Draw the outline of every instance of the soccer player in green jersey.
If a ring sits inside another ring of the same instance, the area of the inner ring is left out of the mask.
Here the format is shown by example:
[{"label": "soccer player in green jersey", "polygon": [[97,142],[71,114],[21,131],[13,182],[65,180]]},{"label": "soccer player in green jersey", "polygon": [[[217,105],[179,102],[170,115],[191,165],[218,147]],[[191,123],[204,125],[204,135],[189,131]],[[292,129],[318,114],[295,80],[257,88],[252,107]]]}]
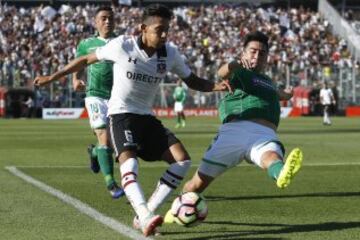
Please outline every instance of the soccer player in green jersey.
[{"label": "soccer player in green jersey", "polygon": [[186,123],[184,111],[184,103],[186,99],[186,91],[182,85],[182,81],[180,78],[177,82],[177,85],[173,93],[173,97],[175,101],[174,106],[174,112],[176,113],[177,117],[177,122],[174,128],[185,127]]},{"label": "soccer player in green jersey", "polygon": [[[112,150],[109,143],[106,129],[107,121],[108,100],[110,96],[113,83],[113,63],[104,61],[91,65],[87,69],[87,82],[83,81],[84,71],[80,71],[73,74],[73,86],[75,90],[82,90],[86,89],[86,94],[85,103],[89,116],[90,125],[96,136],[99,143],[95,146],[91,144],[88,148],[88,152],[90,157],[90,166],[93,172],[98,173],[100,170],[104,176],[107,188],[114,199],[118,198],[124,195],[124,191],[117,185],[113,175],[113,167]],[[97,31],[97,35],[83,40],[78,44],[76,56],[80,57],[93,52],[99,47],[103,46],[112,39],[114,24],[113,10],[109,7],[101,7],[97,9],[95,16],[95,27]]]},{"label": "soccer player in green jersey", "polygon": [[[279,90],[271,79],[262,73],[266,67],[268,52],[268,37],[259,31],[246,35],[244,43],[244,50],[240,60],[231,62],[221,67],[218,72],[221,77],[229,80],[234,92],[227,94],[221,101],[218,108],[222,124],[216,137],[204,156],[198,169],[192,178],[184,185],[183,192],[203,192],[213,180],[228,169],[237,165],[244,159],[267,171],[268,175],[274,180],[279,188],[286,188],[294,176],[300,169],[302,161],[302,153],[300,149],[296,148],[292,150],[285,161],[283,160],[284,154],[284,148],[276,134],[280,116],[280,107],[279,100],[289,100],[292,96],[292,89]],[[169,211],[165,217],[165,222],[173,222],[173,217]]]}]

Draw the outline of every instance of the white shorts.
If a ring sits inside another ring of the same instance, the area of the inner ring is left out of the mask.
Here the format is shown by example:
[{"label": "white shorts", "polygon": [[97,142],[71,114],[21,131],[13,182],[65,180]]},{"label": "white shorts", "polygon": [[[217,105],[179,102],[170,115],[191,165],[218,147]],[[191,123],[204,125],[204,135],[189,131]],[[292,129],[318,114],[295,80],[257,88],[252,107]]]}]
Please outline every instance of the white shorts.
[{"label": "white shorts", "polygon": [[175,102],[174,106],[174,110],[177,114],[177,112],[182,112],[184,108],[183,105],[183,103],[181,102]]},{"label": "white shorts", "polygon": [[214,139],[212,144],[205,154],[199,168],[199,172],[212,177],[217,177],[228,169],[237,165],[244,159],[249,162],[261,166],[261,158],[263,153],[269,151],[273,151],[279,154],[282,159],[284,154],[282,144],[278,139],[275,131],[270,128],[261,125],[250,121],[237,121],[224,124],[220,127],[218,135]]},{"label": "white shorts", "polygon": [[106,128],[106,126],[108,122],[107,114],[108,110],[108,100],[97,97],[86,97],[85,100],[85,105],[89,116],[89,120],[91,128],[94,129],[101,129]]}]

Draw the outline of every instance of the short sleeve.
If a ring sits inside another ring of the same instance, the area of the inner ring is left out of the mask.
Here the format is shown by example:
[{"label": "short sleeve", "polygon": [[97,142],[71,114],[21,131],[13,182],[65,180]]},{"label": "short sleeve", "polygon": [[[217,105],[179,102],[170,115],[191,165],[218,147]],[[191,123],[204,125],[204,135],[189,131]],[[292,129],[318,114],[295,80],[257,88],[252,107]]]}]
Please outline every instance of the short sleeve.
[{"label": "short sleeve", "polygon": [[121,47],[121,42],[119,38],[116,38],[110,41],[105,45],[96,49],[95,53],[98,60],[107,60],[115,62],[120,53],[122,52]]},{"label": "short sleeve", "polygon": [[191,71],[188,65],[185,63],[186,57],[181,55],[176,47],[174,49],[175,51],[174,56],[174,60],[173,65],[170,71],[176,74],[181,78],[184,79],[190,76],[191,72]]},{"label": "short sleeve", "polygon": [[83,56],[87,54],[84,44],[84,42],[82,41],[78,44],[76,52],[76,56],[77,58]]}]

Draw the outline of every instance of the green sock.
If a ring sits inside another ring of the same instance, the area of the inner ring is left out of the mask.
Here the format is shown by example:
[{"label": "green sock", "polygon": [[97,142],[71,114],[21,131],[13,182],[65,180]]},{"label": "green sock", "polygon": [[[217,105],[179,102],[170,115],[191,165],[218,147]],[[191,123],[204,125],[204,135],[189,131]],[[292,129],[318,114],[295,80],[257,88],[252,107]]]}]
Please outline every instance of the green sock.
[{"label": "green sock", "polygon": [[98,160],[100,167],[101,171],[104,176],[105,181],[108,188],[112,186],[115,182],[113,175],[113,164],[112,153],[112,149],[107,146],[97,146],[97,154]]},{"label": "green sock", "polygon": [[181,120],[180,116],[177,116],[177,124],[180,124],[181,122]]},{"label": "green sock", "polygon": [[268,168],[267,170],[268,174],[272,179],[276,180],[278,177],[284,165],[283,161],[279,160],[275,160]]}]

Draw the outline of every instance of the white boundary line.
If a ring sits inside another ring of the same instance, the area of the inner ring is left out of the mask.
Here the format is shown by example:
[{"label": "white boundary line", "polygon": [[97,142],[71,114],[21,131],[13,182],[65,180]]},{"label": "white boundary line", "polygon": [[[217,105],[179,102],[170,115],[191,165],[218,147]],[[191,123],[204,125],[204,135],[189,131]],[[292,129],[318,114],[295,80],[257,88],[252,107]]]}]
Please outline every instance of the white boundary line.
[{"label": "white boundary line", "polygon": [[[16,167],[21,168],[70,168],[68,169],[77,168],[89,168],[88,166],[80,165],[76,165],[72,166],[68,165],[55,165],[51,166],[47,165],[35,165],[37,166],[29,165],[19,165]],[[306,163],[301,166],[304,166],[331,166],[353,166],[360,165],[360,161],[358,162],[354,162],[334,163]],[[139,168],[148,168],[167,167],[167,165],[165,164],[154,163],[152,164],[146,165],[142,165],[140,164]],[[251,167],[255,165],[249,164],[240,164],[235,167]],[[199,164],[192,164],[191,167],[199,167]]]},{"label": "white boundary line", "polygon": [[140,234],[136,231],[112,218],[105,215],[99,212],[93,208],[77,199],[70,196],[40,181],[35,179],[19,170],[13,166],[8,166],[4,168],[14,175],[20,178],[26,182],[31,184],[45,192],[54,196],[64,202],[72,206],[82,213],[88,216],[110,228],[124,236],[125,236],[131,239],[138,240],[149,240],[153,238],[147,238]]}]

